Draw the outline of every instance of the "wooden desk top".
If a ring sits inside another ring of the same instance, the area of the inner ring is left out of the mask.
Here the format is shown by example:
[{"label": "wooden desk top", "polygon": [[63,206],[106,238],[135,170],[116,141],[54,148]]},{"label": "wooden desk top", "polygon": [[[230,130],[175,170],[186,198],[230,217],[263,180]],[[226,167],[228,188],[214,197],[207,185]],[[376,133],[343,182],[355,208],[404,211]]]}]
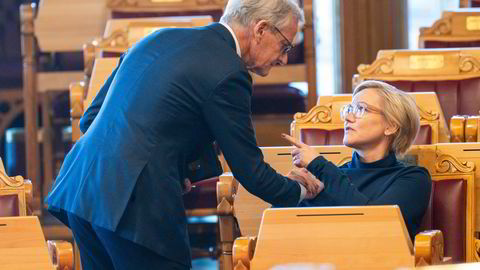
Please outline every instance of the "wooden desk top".
[{"label": "wooden desk top", "polygon": [[24,217],[4,217],[0,218],[0,270],[14,269],[19,270],[29,270],[34,269],[41,270],[45,269],[52,270],[53,266],[51,262],[46,243],[38,218],[35,216],[28,216]]}]

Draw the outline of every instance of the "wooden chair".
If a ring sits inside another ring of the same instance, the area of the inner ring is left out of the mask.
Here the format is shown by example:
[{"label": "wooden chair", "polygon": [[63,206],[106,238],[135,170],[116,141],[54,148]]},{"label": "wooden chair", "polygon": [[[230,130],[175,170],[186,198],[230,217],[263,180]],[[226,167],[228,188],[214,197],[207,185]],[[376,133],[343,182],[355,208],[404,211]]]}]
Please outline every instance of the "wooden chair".
[{"label": "wooden chair", "polygon": [[[6,173],[0,158],[0,217],[9,217],[26,216],[31,214],[30,208],[32,201],[32,184],[30,180],[26,180],[21,176],[9,177]],[[73,251],[71,243],[64,241],[56,240],[58,241],[47,241],[48,247],[55,269],[64,270],[73,269]]]},{"label": "wooden chair", "polygon": [[358,70],[359,74],[354,75],[353,80],[354,87],[364,80],[376,80],[385,81],[395,86],[399,89],[409,92],[436,92],[446,120],[449,121],[453,115],[471,115],[476,114],[480,108],[480,104],[476,101],[480,99],[480,50],[464,48],[466,49],[443,49],[409,50],[382,50],[378,52],[376,60],[370,65],[359,65]]},{"label": "wooden chair", "polygon": [[434,22],[434,24],[430,27],[424,27],[420,28],[419,43],[419,48],[447,48],[470,47],[476,47],[480,46],[480,26],[479,22],[480,18],[480,9],[471,8],[473,9],[459,9],[452,11],[444,11],[441,18]]},{"label": "wooden chair", "polygon": [[[440,153],[446,153],[454,155],[460,163],[472,167],[472,161],[475,168],[474,172],[476,181],[474,195],[478,194],[480,188],[478,184],[480,177],[480,172],[478,169],[480,165],[480,151],[478,143],[459,143],[455,144],[437,144],[437,151]],[[480,241],[477,239],[480,239],[480,226],[476,221],[474,226],[475,236],[475,245],[473,249],[474,251],[476,250],[475,254],[476,261],[480,261]],[[480,216],[480,208],[476,207],[474,210],[475,215],[473,220],[479,220]],[[473,205],[475,206],[479,205],[479,199],[476,195]]]},{"label": "wooden chair", "polygon": [[[405,159],[406,163],[413,163],[424,167],[431,173],[433,184],[431,202],[426,214],[423,229],[442,229],[445,237],[445,256],[452,257],[453,262],[464,261],[473,261],[474,256],[475,232],[475,204],[474,191],[476,175],[476,165],[472,165],[471,158],[459,159],[457,153],[437,150],[438,146],[451,145],[452,150],[458,144],[437,144],[435,145],[423,145],[413,146],[409,151]],[[239,185],[231,174],[225,174],[220,177],[220,182],[217,186],[217,194],[221,239],[224,252],[222,256],[222,263],[225,269],[233,269],[231,249],[235,238],[239,236],[254,237],[258,234],[258,229],[263,211],[271,205],[252,195]],[[291,153],[292,147],[279,147],[275,148],[263,148],[266,161],[281,174],[285,174],[292,168]],[[319,146],[318,149],[320,153],[335,164],[342,164],[350,160],[352,154],[351,149],[344,146]],[[424,257],[424,261],[428,262],[432,259]],[[418,260],[425,255],[418,254]]]},{"label": "wooden chair", "polygon": [[[345,105],[351,103],[352,99],[352,94],[340,94],[342,95],[324,96],[320,96],[316,106],[307,113],[295,113],[294,120],[291,125],[291,135],[310,145],[343,145],[344,123],[340,116],[340,110]],[[415,99],[420,116],[420,131],[414,144],[434,144],[440,142],[449,142],[449,132],[437,97],[434,92],[417,92],[409,94]]]}]

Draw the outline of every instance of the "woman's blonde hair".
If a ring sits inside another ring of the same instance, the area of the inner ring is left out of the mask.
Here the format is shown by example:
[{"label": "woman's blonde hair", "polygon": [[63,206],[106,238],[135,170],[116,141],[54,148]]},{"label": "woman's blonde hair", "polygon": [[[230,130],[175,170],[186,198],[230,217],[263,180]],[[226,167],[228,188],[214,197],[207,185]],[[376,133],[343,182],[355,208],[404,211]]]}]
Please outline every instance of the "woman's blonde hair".
[{"label": "woman's blonde hair", "polygon": [[382,109],[387,122],[391,125],[396,125],[398,128],[396,132],[392,135],[392,139],[390,143],[390,150],[395,152],[397,156],[403,156],[412,144],[414,141],[418,133],[420,125],[420,118],[416,104],[413,98],[409,95],[393,86],[383,82],[371,80],[360,83],[355,89],[353,93],[353,97],[360,92],[366,89],[376,89],[377,93],[383,99]]}]

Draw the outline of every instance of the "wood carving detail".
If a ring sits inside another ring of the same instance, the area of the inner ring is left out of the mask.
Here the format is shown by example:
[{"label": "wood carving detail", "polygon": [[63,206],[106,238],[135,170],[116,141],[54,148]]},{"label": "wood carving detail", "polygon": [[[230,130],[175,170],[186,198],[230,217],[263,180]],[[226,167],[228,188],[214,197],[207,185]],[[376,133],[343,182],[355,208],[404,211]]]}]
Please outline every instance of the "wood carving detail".
[{"label": "wood carving detail", "polygon": [[452,30],[452,25],[451,18],[450,16],[438,20],[434,23],[432,27],[425,28],[421,28],[420,31],[420,35],[435,35],[437,36],[448,35],[450,34]]},{"label": "wood carving detail", "polygon": [[475,165],[474,162],[470,161],[462,162],[450,155],[443,154],[438,157],[435,163],[435,169],[440,173],[453,172],[457,172],[457,171],[465,173],[471,172],[475,169]]},{"label": "wood carving detail", "polygon": [[116,8],[120,7],[125,6],[131,7],[139,5],[138,4],[138,0],[107,0],[107,7],[112,8]]},{"label": "wood carving detail", "polygon": [[105,38],[101,39],[97,39],[92,42],[93,45],[97,48],[128,48],[128,31],[124,30],[116,30],[109,36]]},{"label": "wood carving detail", "polygon": [[459,67],[461,72],[466,73],[472,72],[476,72],[480,71],[480,61],[476,58],[470,55],[460,55]]},{"label": "wood carving detail", "polygon": [[24,183],[24,178],[21,176],[11,177],[7,176],[4,172],[0,171],[0,188],[11,187],[19,187],[23,185]]},{"label": "wood carving detail", "polygon": [[480,239],[474,239],[474,250],[475,260],[476,262],[480,262]]},{"label": "wood carving detail", "polygon": [[385,74],[389,74],[393,73],[393,56],[389,56],[385,58],[381,58],[376,60],[370,65],[363,64],[359,65],[357,69],[360,75],[370,75],[379,74],[377,75]]},{"label": "wood carving detail", "polygon": [[433,121],[439,119],[439,112],[429,111],[424,110],[421,108],[417,106],[418,111],[420,116],[420,120]]},{"label": "wood carving detail", "polygon": [[323,106],[324,105],[320,106],[316,106],[313,108],[307,113],[296,113],[294,116],[294,121],[296,121],[296,123],[311,123],[315,124],[320,123],[328,123],[332,120],[331,113],[332,115],[332,110],[331,105]]}]

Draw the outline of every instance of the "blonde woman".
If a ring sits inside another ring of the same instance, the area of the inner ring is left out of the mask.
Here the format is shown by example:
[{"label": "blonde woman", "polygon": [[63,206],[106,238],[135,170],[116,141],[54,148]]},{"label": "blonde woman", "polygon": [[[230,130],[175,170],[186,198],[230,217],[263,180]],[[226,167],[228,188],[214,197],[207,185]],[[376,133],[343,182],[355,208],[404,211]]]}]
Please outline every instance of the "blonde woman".
[{"label": "blonde woman", "polygon": [[415,236],[428,205],[431,189],[431,179],[427,170],[417,166],[407,166],[397,160],[397,156],[402,156],[409,149],[419,130],[419,115],[414,100],[407,94],[386,83],[375,81],[365,81],[354,90],[352,103],[342,108],[341,116],[344,121],[345,134],[343,141],[345,145],[354,149],[352,161],[338,167],[321,156],[312,148],[285,134],[283,136],[297,147],[292,152],[294,166],[305,169],[296,171],[298,175],[303,173],[304,177],[308,177],[307,170],[324,183],[324,190],[313,199],[302,201],[303,206],[341,206],[364,205],[399,205],[411,237]]}]

